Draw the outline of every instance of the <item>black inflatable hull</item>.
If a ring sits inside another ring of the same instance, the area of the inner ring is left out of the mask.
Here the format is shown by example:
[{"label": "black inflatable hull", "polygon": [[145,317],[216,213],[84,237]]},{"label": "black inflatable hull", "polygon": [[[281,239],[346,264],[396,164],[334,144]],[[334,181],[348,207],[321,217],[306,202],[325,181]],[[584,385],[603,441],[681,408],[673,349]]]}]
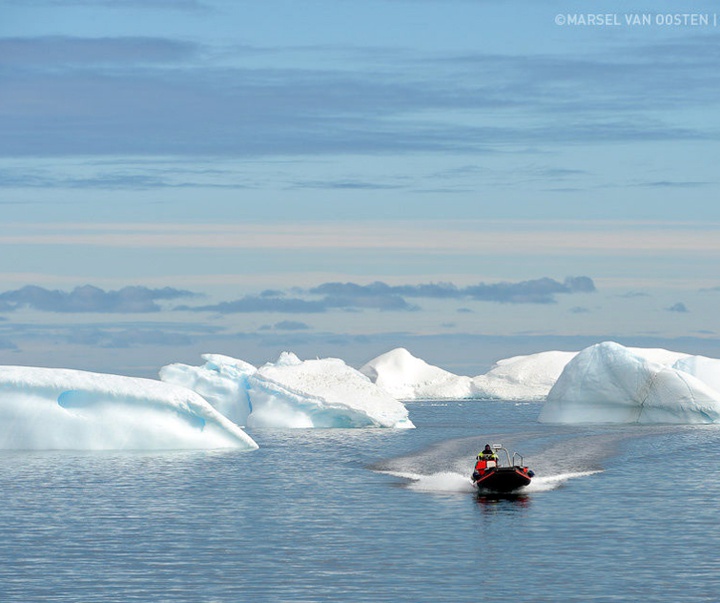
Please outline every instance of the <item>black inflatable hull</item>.
[{"label": "black inflatable hull", "polygon": [[530,484],[531,478],[528,472],[519,467],[499,467],[501,468],[491,469],[474,481],[477,488],[482,491],[499,492],[505,493],[512,492]]}]

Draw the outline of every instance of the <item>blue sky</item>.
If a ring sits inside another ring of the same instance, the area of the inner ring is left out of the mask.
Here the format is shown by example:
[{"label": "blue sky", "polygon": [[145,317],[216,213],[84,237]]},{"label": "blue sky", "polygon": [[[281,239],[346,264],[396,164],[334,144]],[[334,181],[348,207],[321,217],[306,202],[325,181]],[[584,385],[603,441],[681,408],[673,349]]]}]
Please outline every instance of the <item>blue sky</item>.
[{"label": "blue sky", "polygon": [[[717,175],[720,36],[712,2],[623,2],[339,0],[243,2],[146,0],[0,1],[0,361],[146,374],[171,361],[195,362],[200,352],[221,352],[259,363],[287,348],[307,356],[337,355],[357,364],[398,345],[449,369],[472,374],[502,356],[545,349],[574,349],[603,338],[720,355],[716,310],[720,296],[720,210]],[[619,25],[571,25],[568,21],[610,14]],[[697,14],[701,23],[658,24],[658,17]],[[648,14],[650,25],[632,26],[625,18]]]}]

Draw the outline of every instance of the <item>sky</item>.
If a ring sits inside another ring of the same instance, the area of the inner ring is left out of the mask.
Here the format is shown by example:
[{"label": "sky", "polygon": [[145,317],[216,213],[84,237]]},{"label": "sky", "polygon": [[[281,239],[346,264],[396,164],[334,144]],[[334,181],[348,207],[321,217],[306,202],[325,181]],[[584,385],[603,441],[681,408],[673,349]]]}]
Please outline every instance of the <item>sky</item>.
[{"label": "sky", "polygon": [[337,356],[356,366],[399,345],[432,363],[462,374],[480,374],[499,358],[551,349],[578,349],[605,339],[720,357],[720,211],[717,160],[720,155],[720,10],[705,0],[571,1],[535,0],[266,0],[0,0],[0,364],[59,366],[150,377],[168,362],[201,363],[201,353],[223,353],[260,365],[287,349],[307,358]]}]

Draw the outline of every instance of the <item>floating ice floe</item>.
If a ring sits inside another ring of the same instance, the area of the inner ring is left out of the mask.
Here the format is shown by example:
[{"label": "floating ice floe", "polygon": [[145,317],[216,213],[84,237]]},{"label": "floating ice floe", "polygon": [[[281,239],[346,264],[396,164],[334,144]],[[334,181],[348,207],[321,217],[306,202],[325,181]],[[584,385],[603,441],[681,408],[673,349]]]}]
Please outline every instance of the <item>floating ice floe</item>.
[{"label": "floating ice floe", "polygon": [[[720,362],[668,351],[627,348],[611,341],[588,347],[570,361],[549,393],[539,417],[540,422],[569,423],[598,422],[619,423],[720,423],[720,390],[714,388],[718,385],[716,372]],[[673,362],[672,366],[648,358]]]},{"label": "floating ice floe", "polygon": [[153,380],[67,369],[3,366],[0,370],[0,449],[140,450],[238,448],[248,450],[257,449],[257,444],[234,423],[218,412],[199,395],[185,388]]},{"label": "floating ice floe", "polygon": [[207,362],[202,368],[178,364],[163,368],[160,373],[162,380],[183,385],[200,393],[218,409],[251,427],[272,427],[279,428],[378,427],[413,428],[406,407],[388,393],[371,382],[368,378],[339,359],[332,358],[302,361],[293,354],[285,351],[275,363],[269,363],[257,369],[248,364],[226,356],[212,355],[202,356]]}]

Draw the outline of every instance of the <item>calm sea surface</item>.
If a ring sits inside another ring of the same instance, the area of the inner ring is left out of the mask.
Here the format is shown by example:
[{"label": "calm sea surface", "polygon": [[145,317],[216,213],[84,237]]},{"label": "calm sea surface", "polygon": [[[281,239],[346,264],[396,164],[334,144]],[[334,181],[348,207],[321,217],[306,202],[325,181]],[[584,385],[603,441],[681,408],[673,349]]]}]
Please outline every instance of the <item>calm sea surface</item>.
[{"label": "calm sea surface", "polygon": [[[0,602],[65,602],[362,602],[590,601],[715,602],[720,600],[720,427],[624,426],[615,427],[551,426],[537,424],[538,404],[457,402],[409,404],[416,430],[307,430],[251,432],[262,448],[252,453],[220,452],[142,453],[0,452]],[[475,453],[488,441],[521,451],[537,476],[526,495],[512,499],[479,498],[467,484]]]}]

